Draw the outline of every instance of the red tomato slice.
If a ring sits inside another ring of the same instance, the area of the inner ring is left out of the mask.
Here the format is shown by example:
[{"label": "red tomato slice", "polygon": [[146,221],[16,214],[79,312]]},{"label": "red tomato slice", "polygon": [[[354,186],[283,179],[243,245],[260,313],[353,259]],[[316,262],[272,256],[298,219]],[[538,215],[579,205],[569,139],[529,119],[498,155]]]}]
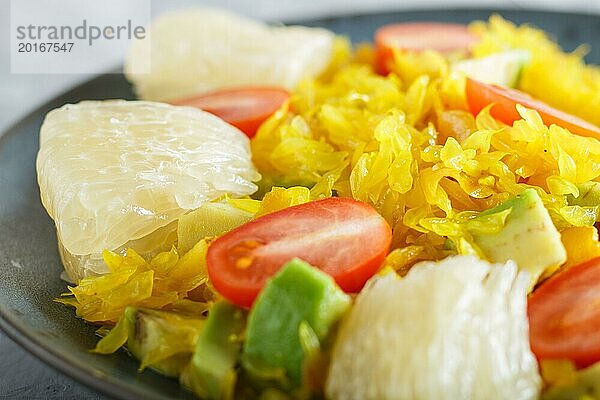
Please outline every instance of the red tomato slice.
[{"label": "red tomato slice", "polygon": [[207,268],[210,279],[216,290],[228,300],[243,307],[250,307],[269,277],[273,275],[287,262],[296,257],[300,258],[332,276],[341,288],[348,292],[357,292],[379,268],[388,252],[391,240],[391,230],[388,224],[370,205],[348,198],[328,198],[291,207],[260,217],[225,234],[209,246],[207,256]]},{"label": "red tomato slice", "polygon": [[281,107],[281,106],[289,97],[289,93],[284,89],[276,87],[247,87],[241,88],[227,89],[203,94],[170,102],[175,105],[186,105],[196,107],[213,114],[219,117],[244,132],[250,138],[254,136],[260,124]]},{"label": "red tomato slice", "polygon": [[540,359],[570,359],[579,367],[584,367],[592,364],[600,360],[600,258],[596,258],[560,273],[541,285],[530,298],[528,304],[528,310],[530,329],[530,342],[533,353]]},{"label": "red tomato slice", "polygon": [[600,127],[592,124],[580,118],[557,109],[541,101],[535,99],[526,93],[513,89],[485,83],[467,78],[466,89],[466,95],[470,110],[475,116],[488,105],[493,104],[490,112],[493,117],[507,124],[511,125],[517,120],[521,119],[516,109],[516,105],[520,104],[526,107],[537,111],[546,125],[555,124],[569,130],[572,133],[582,136],[594,137],[600,140]]},{"label": "red tomato slice", "polygon": [[393,58],[393,49],[401,49],[411,51],[435,50],[441,53],[447,54],[461,51],[468,52],[471,46],[476,43],[479,39],[469,31],[467,26],[458,24],[427,22],[420,22],[418,23],[402,23],[387,25],[378,29],[375,34],[375,43],[377,52],[376,61],[376,69],[378,73],[385,74],[390,73],[389,64]]}]

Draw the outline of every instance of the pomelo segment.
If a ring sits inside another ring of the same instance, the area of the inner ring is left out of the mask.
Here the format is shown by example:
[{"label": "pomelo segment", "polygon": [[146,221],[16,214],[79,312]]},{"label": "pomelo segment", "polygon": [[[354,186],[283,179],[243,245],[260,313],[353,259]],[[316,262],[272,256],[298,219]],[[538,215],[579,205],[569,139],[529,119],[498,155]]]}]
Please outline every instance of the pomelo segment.
[{"label": "pomelo segment", "polygon": [[[125,72],[129,80],[134,83],[138,96],[144,99],[165,101],[174,100],[217,89],[247,86],[279,86],[291,90],[305,77],[318,75],[328,66],[332,53],[334,34],[324,29],[295,26],[272,26],[221,10],[199,7],[161,15],[151,25],[148,32],[149,46],[138,40],[134,42],[125,64]],[[136,73],[137,66],[150,64],[150,73]]]},{"label": "pomelo segment", "polygon": [[68,273],[73,280],[91,271],[77,260],[99,259],[103,249],[116,250],[133,242],[143,255],[167,241],[176,227],[161,230],[159,234],[149,235],[159,229],[171,224],[188,211],[226,194],[234,197],[252,194],[257,189],[254,183],[261,177],[252,165],[248,139],[243,133],[213,115],[191,107],[177,107],[159,103],[135,101],[112,100],[108,101],[90,101],[66,105],[48,113],[40,131],[40,149],[37,159],[37,171],[43,205],[55,222],[64,260],[75,257],[73,263],[81,265],[80,274]]},{"label": "pomelo segment", "polygon": [[[128,248],[134,249],[140,255],[147,260],[151,259],[159,253],[169,251],[177,240],[177,231],[180,220],[176,220],[165,226],[160,228],[145,236],[136,240],[132,240],[111,251],[121,255],[125,255]],[[108,268],[104,260],[102,252],[80,255],[70,253],[63,245],[59,234],[56,235],[59,236],[58,245],[59,256],[67,274],[62,278],[72,283],[78,284],[79,280],[87,276],[94,275],[101,275],[109,272]]]},{"label": "pomelo segment", "polygon": [[538,398],[541,382],[535,358],[530,349],[526,308],[526,298],[529,280],[525,272],[519,272],[515,263],[491,264],[471,256],[454,256],[437,262],[423,262],[414,266],[405,278],[400,279],[393,273],[373,278],[358,296],[354,306],[343,321],[335,341],[326,386],[326,397],[333,399],[389,400],[394,399],[481,399],[532,400]]}]

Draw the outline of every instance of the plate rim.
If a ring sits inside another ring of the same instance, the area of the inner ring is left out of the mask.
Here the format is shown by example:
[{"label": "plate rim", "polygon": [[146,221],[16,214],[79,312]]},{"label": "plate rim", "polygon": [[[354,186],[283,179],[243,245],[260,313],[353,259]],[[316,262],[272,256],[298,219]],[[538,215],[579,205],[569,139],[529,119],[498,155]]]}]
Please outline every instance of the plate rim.
[{"label": "plate rim", "polygon": [[139,398],[160,400],[165,398],[151,391],[145,390],[138,386],[129,385],[109,375],[94,373],[91,368],[81,368],[81,364],[68,359],[65,355],[49,347],[44,346],[35,336],[27,334],[27,328],[23,328],[23,323],[11,317],[10,313],[5,311],[5,307],[0,303],[0,330],[9,338],[16,343],[27,352],[51,368],[58,371],[65,376],[76,381],[85,387],[105,396],[112,399],[120,399]]}]

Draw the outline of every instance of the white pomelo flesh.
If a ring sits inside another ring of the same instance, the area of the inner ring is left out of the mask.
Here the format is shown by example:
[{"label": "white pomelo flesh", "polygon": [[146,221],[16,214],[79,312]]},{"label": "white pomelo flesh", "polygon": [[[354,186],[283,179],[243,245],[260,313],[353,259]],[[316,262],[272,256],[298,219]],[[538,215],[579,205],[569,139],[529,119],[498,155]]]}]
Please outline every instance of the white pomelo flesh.
[{"label": "white pomelo flesh", "polygon": [[404,279],[399,279],[394,273],[373,278],[358,296],[355,305],[342,323],[338,335],[335,340],[326,388],[327,397],[340,400],[359,399],[474,399],[508,399],[513,400],[537,399],[541,383],[536,362],[529,345],[526,297],[529,280],[525,272],[519,273],[514,263],[490,264],[474,257],[458,256],[438,262],[425,262],[415,265]]},{"label": "white pomelo flesh", "polygon": [[[67,275],[62,277],[71,283],[77,284],[79,280],[88,276],[100,275],[110,272],[104,260],[102,252],[82,255],[73,254],[67,251],[59,238],[58,243],[59,255]],[[110,249],[113,251],[124,256],[129,248],[133,249],[140,255],[146,259],[149,260],[161,252],[169,251],[177,240],[177,234],[178,220],[154,231],[150,234],[136,240],[132,240],[115,249]]]},{"label": "white pomelo flesh", "polygon": [[[296,26],[271,26],[221,10],[199,7],[161,15],[151,24],[148,35],[150,42],[149,46],[135,40],[125,63],[125,72],[129,80],[133,82],[138,96],[144,99],[165,101],[172,100],[200,93],[229,87],[250,86],[279,86],[292,90],[302,78],[317,75],[325,69],[331,57],[334,35],[325,29]],[[136,69],[149,62],[150,73],[136,73]]]},{"label": "white pomelo flesh", "polygon": [[148,236],[153,242],[164,241],[167,234],[147,236],[172,223],[188,211],[226,194],[233,196],[249,195],[257,189],[254,184],[260,177],[252,164],[248,139],[240,131],[212,115],[191,107],[178,107],[151,102],[112,100],[108,101],[89,101],[61,107],[48,113],[40,131],[40,149],[37,159],[37,170],[42,202],[56,224],[59,241],[67,254],[76,257],[93,255],[97,258],[104,249],[114,250],[134,240],[141,249],[148,247],[142,239]]}]

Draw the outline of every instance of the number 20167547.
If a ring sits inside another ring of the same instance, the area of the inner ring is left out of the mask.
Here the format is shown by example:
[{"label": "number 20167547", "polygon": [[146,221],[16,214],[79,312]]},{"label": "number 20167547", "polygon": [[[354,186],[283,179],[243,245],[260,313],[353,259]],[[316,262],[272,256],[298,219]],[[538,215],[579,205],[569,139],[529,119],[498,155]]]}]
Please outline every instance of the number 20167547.
[{"label": "number 20167547", "polygon": [[70,53],[73,47],[74,42],[19,42],[16,50],[20,53]]}]

